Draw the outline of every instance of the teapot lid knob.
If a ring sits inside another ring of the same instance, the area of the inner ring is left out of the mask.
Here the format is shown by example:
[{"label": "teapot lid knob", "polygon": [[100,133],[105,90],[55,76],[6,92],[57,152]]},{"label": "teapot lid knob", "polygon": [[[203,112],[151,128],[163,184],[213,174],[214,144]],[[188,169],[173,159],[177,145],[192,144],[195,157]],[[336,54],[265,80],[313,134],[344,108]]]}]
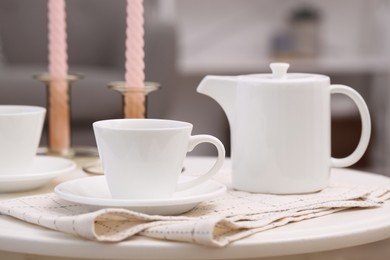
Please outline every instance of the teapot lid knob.
[{"label": "teapot lid knob", "polygon": [[278,79],[282,79],[286,78],[287,74],[287,71],[289,67],[289,64],[287,63],[272,63],[271,62],[270,67],[272,71],[272,74],[273,78]]}]

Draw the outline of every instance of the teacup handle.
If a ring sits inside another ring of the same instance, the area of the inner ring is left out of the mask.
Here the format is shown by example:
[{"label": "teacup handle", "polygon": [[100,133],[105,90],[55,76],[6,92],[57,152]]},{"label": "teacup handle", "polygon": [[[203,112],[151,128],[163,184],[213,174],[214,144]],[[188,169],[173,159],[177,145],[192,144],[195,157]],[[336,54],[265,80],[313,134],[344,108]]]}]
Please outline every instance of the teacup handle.
[{"label": "teacup handle", "polygon": [[189,181],[183,182],[178,184],[176,191],[180,191],[188,189],[198,185],[204,182],[209,179],[218,172],[221,168],[223,164],[225,157],[225,149],[221,141],[214,137],[210,135],[196,135],[190,137],[189,145],[188,148],[188,152],[190,152],[198,145],[202,143],[210,143],[214,145],[217,149],[218,155],[216,161],[209,171],[195,179]]},{"label": "teacup handle", "polygon": [[353,153],[346,157],[342,158],[331,158],[331,167],[347,167],[357,162],[363,155],[367,148],[370,139],[371,129],[371,124],[370,115],[366,104],[360,94],[353,89],[347,86],[343,85],[331,85],[331,94],[335,94],[338,93],[346,95],[352,99],[357,106],[359,111],[362,123],[362,127],[360,139],[359,143]]}]

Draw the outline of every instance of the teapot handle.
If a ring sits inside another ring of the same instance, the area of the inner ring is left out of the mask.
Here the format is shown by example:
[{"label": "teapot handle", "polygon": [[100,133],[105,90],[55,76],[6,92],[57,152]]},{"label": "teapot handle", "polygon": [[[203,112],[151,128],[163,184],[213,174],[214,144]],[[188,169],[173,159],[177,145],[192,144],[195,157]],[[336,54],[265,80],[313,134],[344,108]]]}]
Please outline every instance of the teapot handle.
[{"label": "teapot handle", "polygon": [[370,139],[371,129],[371,121],[369,111],[365,102],[359,93],[353,89],[347,86],[343,85],[331,85],[330,88],[331,94],[337,94],[335,93],[343,94],[351,98],[357,106],[359,111],[362,123],[362,127],[360,139],[359,143],[355,150],[349,156],[342,158],[331,158],[331,167],[347,167],[357,162],[363,155],[367,148]]}]

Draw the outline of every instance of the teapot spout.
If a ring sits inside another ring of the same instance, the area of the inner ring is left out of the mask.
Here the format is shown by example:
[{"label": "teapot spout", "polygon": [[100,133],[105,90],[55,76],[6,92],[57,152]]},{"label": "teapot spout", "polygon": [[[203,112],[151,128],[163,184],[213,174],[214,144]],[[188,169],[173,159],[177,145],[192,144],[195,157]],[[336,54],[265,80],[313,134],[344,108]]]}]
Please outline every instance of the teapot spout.
[{"label": "teapot spout", "polygon": [[234,125],[233,124],[233,113],[235,98],[237,83],[237,76],[219,76],[209,75],[204,78],[200,83],[197,89],[197,92],[204,94],[212,98],[219,103],[225,112],[227,116],[230,126]]}]

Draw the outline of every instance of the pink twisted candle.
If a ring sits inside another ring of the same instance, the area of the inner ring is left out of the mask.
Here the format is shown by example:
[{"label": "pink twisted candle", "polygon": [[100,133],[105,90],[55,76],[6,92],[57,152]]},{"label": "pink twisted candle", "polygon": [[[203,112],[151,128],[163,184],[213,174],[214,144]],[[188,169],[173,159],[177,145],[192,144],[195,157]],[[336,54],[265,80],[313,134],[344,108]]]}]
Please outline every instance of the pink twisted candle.
[{"label": "pink twisted candle", "polygon": [[48,38],[49,44],[48,48],[49,56],[49,71],[51,78],[49,89],[49,114],[49,145],[51,150],[55,152],[62,152],[66,150],[70,147],[70,120],[69,105],[68,88],[67,75],[68,71],[67,58],[66,23],[65,0],[48,0]]},{"label": "pink twisted candle", "polygon": [[48,0],[48,12],[49,50],[49,71],[52,77],[61,79],[66,78],[68,71],[67,58],[66,25],[65,0]]},{"label": "pink twisted candle", "polygon": [[144,32],[144,20],[143,15],[144,11],[143,4],[143,0],[127,0],[127,17],[126,24],[127,22],[126,37],[126,59],[125,70],[126,68],[125,78],[126,84],[128,88],[133,88],[134,91],[130,91],[125,94],[124,103],[124,113],[126,118],[140,118],[144,117],[145,111],[145,99],[143,91],[145,74],[144,76],[144,38],[143,40]]}]

